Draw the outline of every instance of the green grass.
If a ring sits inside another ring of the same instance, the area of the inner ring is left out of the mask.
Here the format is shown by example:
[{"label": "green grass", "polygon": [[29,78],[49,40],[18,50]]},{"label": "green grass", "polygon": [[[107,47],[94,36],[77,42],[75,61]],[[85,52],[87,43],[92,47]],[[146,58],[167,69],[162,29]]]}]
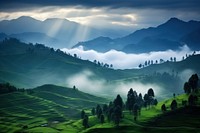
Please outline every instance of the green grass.
[{"label": "green grass", "polygon": [[[82,131],[82,132],[87,133],[102,133],[106,132],[113,133],[147,133],[145,132],[154,133],[161,133],[159,132],[165,133],[174,132],[181,133],[200,132],[199,124],[200,118],[200,107],[191,108],[182,106],[182,100],[187,100],[189,95],[183,94],[178,96],[174,98],[168,99],[161,102],[159,102],[157,106],[153,106],[149,108],[145,109],[145,108],[142,109],[141,114],[138,118],[137,122],[136,123],[133,119],[133,115],[128,111],[124,111],[124,117],[120,123],[120,127],[116,128],[114,124],[112,122],[110,123],[100,124],[98,120],[95,121],[95,126],[93,121],[92,119],[93,126],[87,129]],[[175,99],[178,103],[178,109],[174,111],[170,111],[170,105],[173,99]],[[162,113],[161,108],[161,107],[163,103],[165,103],[167,107],[168,111],[164,114]],[[90,125],[90,120],[89,123]]]},{"label": "green grass", "polygon": [[[34,132],[41,131],[54,132],[67,131],[71,130],[71,132],[76,130],[67,123],[65,123],[72,119],[76,120],[80,119],[80,112],[82,108],[87,109],[89,114],[89,109],[94,106],[98,103],[100,104],[107,103],[109,100],[102,98],[98,97],[69,88],[62,87],[50,85],[46,85],[38,88],[34,90],[34,93],[30,95],[25,92],[17,92],[6,94],[0,95],[0,101],[1,99],[0,108],[0,131],[3,132],[27,131]],[[24,126],[28,125],[28,129],[23,129],[23,125]],[[47,125],[44,127],[41,125]],[[69,130],[68,127],[72,127]]]},{"label": "green grass", "polygon": [[[138,133],[136,132],[143,133],[147,132],[154,133],[164,132],[162,133],[176,132],[180,133],[185,132],[199,132],[200,130],[196,127],[199,127],[200,115],[199,116],[200,107],[190,110],[181,106],[182,100],[188,100],[188,95],[184,94],[159,102],[157,106],[152,106],[149,108],[142,108],[141,113],[136,123],[133,119],[133,115],[128,111],[123,111],[124,117],[120,123],[120,127],[116,128],[114,122],[109,122],[105,119],[106,122],[102,125],[96,116],[91,116],[90,111],[91,107],[95,107],[97,103],[101,104],[108,103],[108,100],[98,97],[93,96],[73,89],[50,85],[45,85],[35,89],[33,94],[30,94],[19,92],[12,93],[0,95],[0,100],[2,101],[0,104],[0,128],[1,132],[45,132],[64,132],[75,133],[79,132],[86,133],[99,133],[103,132],[116,133]],[[83,107],[89,116],[89,124],[90,128],[85,129],[82,125],[82,120],[80,120],[80,112]],[[178,103],[178,109],[172,113],[170,110],[170,105],[173,99],[176,99]],[[168,111],[164,115],[161,110],[161,106],[165,103]],[[22,128],[27,125],[28,126],[27,130]],[[193,113],[194,109],[196,113]]]}]

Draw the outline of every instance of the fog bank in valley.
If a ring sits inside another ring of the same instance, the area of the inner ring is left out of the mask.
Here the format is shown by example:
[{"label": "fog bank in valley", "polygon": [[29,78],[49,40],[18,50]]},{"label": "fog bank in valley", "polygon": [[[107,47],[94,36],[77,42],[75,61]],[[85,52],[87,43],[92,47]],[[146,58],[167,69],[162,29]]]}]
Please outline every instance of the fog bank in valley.
[{"label": "fog bank in valley", "polygon": [[66,84],[67,86],[71,86],[75,85],[78,90],[92,94],[99,96],[110,97],[116,97],[117,94],[119,94],[123,97],[126,98],[128,92],[130,88],[133,88],[133,90],[136,90],[138,94],[141,93],[142,93],[143,96],[147,92],[149,88],[153,88],[154,91],[157,98],[161,97],[161,95],[165,93],[165,90],[160,86],[156,84],[147,83],[145,84],[138,81],[111,81],[109,82],[103,79],[97,78],[94,73],[88,70],[85,70],[72,76],[71,77],[66,79]]},{"label": "fog bank in valley", "polygon": [[[113,65],[115,69],[125,69],[138,68],[139,64],[144,64],[145,61],[152,60],[153,60],[155,64],[156,59],[159,63],[160,59],[162,59],[165,61],[170,60],[171,57],[176,57],[176,61],[178,61],[182,60],[183,56],[185,57],[185,56],[193,53],[193,52],[187,45],[183,45],[185,46],[181,47],[177,50],[173,50],[159,51],[147,53],[135,54],[130,54],[119,51],[113,50],[107,51],[109,52],[102,53],[92,50],[84,50],[81,46],[77,48],[71,49],[64,48],[62,49],[61,50],[72,55],[77,54],[81,59],[93,61],[96,60],[105,63],[111,64]],[[196,53],[200,53],[199,51],[196,51]]]}]

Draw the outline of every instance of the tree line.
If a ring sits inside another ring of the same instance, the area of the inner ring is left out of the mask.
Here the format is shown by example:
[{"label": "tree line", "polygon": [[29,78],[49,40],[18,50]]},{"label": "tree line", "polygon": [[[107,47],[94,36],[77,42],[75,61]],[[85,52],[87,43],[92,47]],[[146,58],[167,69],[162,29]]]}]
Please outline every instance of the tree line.
[{"label": "tree line", "polygon": [[[140,68],[142,68],[155,64],[161,64],[167,62],[176,62],[177,61],[176,57],[170,57],[168,61],[167,59],[166,62],[164,59],[154,60],[147,60],[143,63],[141,63],[137,66]],[[195,51],[191,54],[186,54],[186,55],[182,57],[182,61],[188,58],[188,57],[196,55],[196,51]]]},{"label": "tree line", "polygon": [[[98,118],[99,122],[103,124],[105,122],[106,118],[108,122],[112,122],[117,126],[115,127],[119,127],[120,120],[121,121],[124,117],[123,112],[124,110],[128,110],[133,116],[133,118],[136,122],[138,116],[141,115],[141,108],[144,107],[147,109],[148,109],[152,106],[157,105],[158,101],[155,98],[154,92],[152,88],[151,87],[143,97],[141,93],[139,93],[139,96],[131,87],[127,94],[127,98],[125,103],[124,104],[123,100],[119,94],[117,95],[115,99],[108,104],[100,105],[99,104],[91,109],[91,114],[92,116],[96,116]],[[89,118],[87,114],[86,114],[84,110],[82,110],[81,113],[82,125],[86,128],[90,127],[89,126]]]},{"label": "tree line", "polygon": [[[195,106],[197,104],[198,98],[197,94],[199,89],[199,78],[197,74],[193,74],[189,79],[188,81],[184,83],[183,89],[186,94],[189,95],[188,98],[188,100],[182,100],[182,106],[190,106],[188,107]],[[170,105],[170,109],[173,111],[177,109],[178,105],[178,104],[175,98],[175,94],[174,93],[174,98],[171,103]],[[161,107],[162,112],[164,112],[164,114],[167,110],[167,108],[165,104],[164,103]]]},{"label": "tree line", "polygon": [[26,92],[28,94],[33,94],[34,93],[33,89],[30,89],[18,88],[14,86],[9,83],[0,83],[0,94],[4,94],[16,92],[24,92],[22,93]]}]

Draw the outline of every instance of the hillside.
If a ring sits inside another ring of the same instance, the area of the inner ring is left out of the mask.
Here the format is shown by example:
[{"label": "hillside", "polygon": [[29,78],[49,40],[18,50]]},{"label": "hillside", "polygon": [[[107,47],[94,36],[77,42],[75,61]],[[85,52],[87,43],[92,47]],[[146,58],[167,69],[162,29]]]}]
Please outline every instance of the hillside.
[{"label": "hillside", "polygon": [[[109,75],[113,70],[97,66],[92,62],[73,57],[73,56],[65,54],[59,50],[55,51],[52,47],[51,49],[40,44],[36,45],[22,43],[15,39],[11,39],[5,41],[0,44],[1,51],[0,52],[0,57],[1,61],[0,65],[1,71],[0,69],[1,82],[9,82],[20,87],[33,87],[49,83],[64,84],[66,79],[74,74],[81,72],[85,70],[91,70],[92,72],[99,73],[100,78],[102,76]],[[119,76],[124,74],[118,74]],[[103,71],[107,71],[105,72],[102,74]]]},{"label": "hillside", "polygon": [[[89,124],[92,126],[86,129],[82,127],[83,128],[79,128],[75,130],[82,131],[82,133],[102,133],[106,132],[115,133],[119,133],[123,132],[130,133],[137,132],[141,133],[146,132],[153,133],[157,133],[164,132],[162,133],[173,132],[187,133],[194,132],[200,132],[199,123],[200,118],[198,113],[200,110],[199,104],[199,100],[197,101],[197,105],[195,106],[189,106],[188,104],[185,106],[181,105],[183,100],[188,100],[188,95],[185,94],[179,95],[174,98],[167,99],[158,103],[156,106],[153,106],[148,109],[142,108],[141,113],[138,117],[137,121],[134,121],[133,116],[133,114],[126,110],[122,112],[124,117],[121,120],[119,127],[115,127],[117,126],[112,122],[108,122],[106,118],[105,123],[101,124],[98,119],[94,116],[89,117]],[[178,107],[175,111],[171,111],[170,107],[171,101],[175,99],[178,103]],[[161,107],[164,103],[165,104],[167,108],[167,110],[164,114],[161,110]],[[81,127],[81,120],[80,120],[75,123],[77,127]],[[199,98],[199,92],[198,95],[198,100]]]},{"label": "hillside", "polygon": [[[37,45],[23,43],[15,39],[10,39],[4,41],[0,43],[0,61],[0,82],[8,82],[20,88],[35,88],[36,86],[40,86],[44,84],[54,84],[58,85],[67,86],[79,85],[79,81],[84,81],[79,88],[85,92],[89,92],[95,94],[96,89],[102,92],[106,90],[105,95],[113,97],[113,90],[119,89],[116,93],[120,90],[119,86],[126,89],[133,87],[133,83],[148,84],[154,86],[155,84],[159,86],[159,88],[163,88],[163,94],[168,96],[174,93],[182,93],[182,85],[187,75],[195,73],[199,74],[200,72],[199,70],[200,64],[197,60],[200,60],[200,55],[191,56],[184,60],[179,62],[167,62],[160,64],[154,64],[147,67],[141,69],[137,69],[117,70],[103,67],[89,61],[80,59],[71,55],[66,54],[59,50],[55,50],[40,44],[35,44]],[[74,81],[70,84],[66,81],[71,79]],[[92,86],[93,83],[97,84],[97,86]],[[149,89],[147,88],[140,88],[143,89]],[[163,97],[162,95],[159,97]]]},{"label": "hillside", "polygon": [[71,88],[67,88],[53,85],[43,85],[32,90],[26,91],[15,92],[6,94],[1,94],[0,97],[1,101],[0,106],[0,112],[1,116],[0,121],[0,126],[1,132],[14,132],[19,131],[26,126],[30,129],[45,128],[48,130],[47,126],[53,126],[49,129],[54,132],[58,132],[59,128],[55,128],[53,127],[55,124],[67,122],[71,120],[75,120],[80,118],[80,111],[83,109],[89,109],[94,106],[98,103],[103,104],[109,100],[91,95]]},{"label": "hillside", "polygon": [[[119,132],[145,132],[156,133],[163,132],[165,133],[174,131],[179,132],[183,132],[187,133],[192,132],[199,132],[199,110],[200,112],[199,103],[199,99],[197,102],[197,106],[188,106],[188,104],[185,105],[187,106],[183,106],[182,101],[187,100],[189,95],[185,94],[178,95],[173,98],[167,99],[160,102],[155,106],[153,105],[150,107],[145,108],[143,107],[137,121],[134,121],[132,113],[127,110],[123,110],[123,119],[121,120],[118,129],[113,122],[109,122],[105,118],[105,123],[101,124],[97,116],[92,116],[90,111],[92,107],[96,107],[97,104],[101,104],[100,105],[109,103],[110,102],[106,99],[94,96],[77,90],[78,89],[68,88],[52,85],[44,85],[38,87],[31,90],[19,91],[11,93],[5,94],[1,94],[0,99],[4,102],[1,102],[0,107],[0,113],[2,117],[0,119],[0,126],[1,132],[69,132],[74,133],[78,132],[87,133],[99,132],[97,133],[109,132],[114,133]],[[82,120],[80,120],[80,112],[83,108],[89,116],[89,128],[84,128],[82,125]],[[170,106],[171,102],[175,99],[178,103],[178,107],[175,111],[171,111]],[[164,114],[161,110],[161,106],[165,103],[167,110]],[[197,93],[198,99],[200,98],[200,93]]]},{"label": "hillside", "polygon": [[[194,40],[193,35],[195,35],[195,39],[200,38],[198,33],[197,30],[199,30],[200,26],[200,22],[198,21],[190,21],[186,22],[178,19],[176,18],[172,18],[170,19],[164,23],[155,27],[151,27],[144,29],[138,30],[126,36],[120,38],[105,40],[106,37],[102,38],[97,38],[89,41],[84,42],[80,42],[76,45],[73,47],[83,46],[86,50],[91,49],[101,52],[105,52],[110,50],[113,49],[126,52],[127,53],[141,53],[155,51],[162,51],[170,49],[175,50],[176,50],[180,47],[185,43],[193,50],[199,50],[200,48],[196,40]],[[100,43],[100,39],[102,40],[102,43]]]}]

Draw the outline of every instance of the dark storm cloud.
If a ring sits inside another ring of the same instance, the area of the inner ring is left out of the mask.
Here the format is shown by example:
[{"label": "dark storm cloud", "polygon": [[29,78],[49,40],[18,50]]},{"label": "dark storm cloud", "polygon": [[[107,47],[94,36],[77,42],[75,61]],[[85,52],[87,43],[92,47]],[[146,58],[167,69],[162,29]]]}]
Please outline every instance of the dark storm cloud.
[{"label": "dark storm cloud", "polygon": [[183,10],[198,11],[200,11],[200,1],[198,0],[164,0],[166,1],[160,0],[36,0],[17,0],[19,1],[14,0],[10,0],[8,1],[0,1],[0,11],[8,11],[23,10],[27,10],[31,8],[47,6],[74,6],[93,7],[99,7],[118,8],[127,8],[125,7],[140,9],[144,8],[163,9]]}]

